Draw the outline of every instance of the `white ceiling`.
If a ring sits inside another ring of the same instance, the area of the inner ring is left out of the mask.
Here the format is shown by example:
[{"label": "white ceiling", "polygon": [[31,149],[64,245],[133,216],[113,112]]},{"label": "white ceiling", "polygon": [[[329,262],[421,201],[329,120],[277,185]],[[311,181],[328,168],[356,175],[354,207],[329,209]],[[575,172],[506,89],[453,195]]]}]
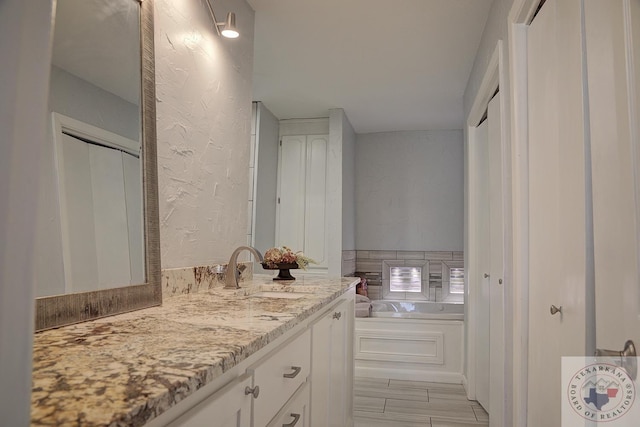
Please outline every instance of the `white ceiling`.
[{"label": "white ceiling", "polygon": [[463,95],[492,0],[248,0],[255,11],[254,100],[261,101],[280,119],[318,117],[326,117],[330,108],[343,108],[357,133],[405,130],[461,129],[463,125]]}]

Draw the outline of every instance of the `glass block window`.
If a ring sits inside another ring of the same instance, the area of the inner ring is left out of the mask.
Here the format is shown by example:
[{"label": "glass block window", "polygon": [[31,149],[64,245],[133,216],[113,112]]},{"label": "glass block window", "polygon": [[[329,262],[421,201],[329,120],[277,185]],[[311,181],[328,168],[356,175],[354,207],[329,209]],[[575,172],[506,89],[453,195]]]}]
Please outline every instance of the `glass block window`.
[{"label": "glass block window", "polygon": [[464,268],[449,268],[450,280],[450,285],[449,292],[453,294],[464,294]]},{"label": "glass block window", "polygon": [[413,292],[418,293],[422,292],[422,267],[390,267],[390,292]]}]

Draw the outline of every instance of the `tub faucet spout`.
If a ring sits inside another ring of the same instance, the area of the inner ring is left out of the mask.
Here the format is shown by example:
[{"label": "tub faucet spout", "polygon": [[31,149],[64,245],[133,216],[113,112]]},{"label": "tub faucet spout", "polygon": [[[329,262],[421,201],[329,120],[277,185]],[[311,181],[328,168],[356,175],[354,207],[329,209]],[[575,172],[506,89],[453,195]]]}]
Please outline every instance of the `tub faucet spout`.
[{"label": "tub faucet spout", "polygon": [[225,284],[224,289],[239,289],[240,287],[238,281],[240,275],[237,266],[237,257],[243,250],[247,250],[251,252],[257,258],[259,262],[263,262],[263,257],[259,251],[253,247],[247,246],[240,246],[234,250],[231,256],[227,267],[225,280]]}]

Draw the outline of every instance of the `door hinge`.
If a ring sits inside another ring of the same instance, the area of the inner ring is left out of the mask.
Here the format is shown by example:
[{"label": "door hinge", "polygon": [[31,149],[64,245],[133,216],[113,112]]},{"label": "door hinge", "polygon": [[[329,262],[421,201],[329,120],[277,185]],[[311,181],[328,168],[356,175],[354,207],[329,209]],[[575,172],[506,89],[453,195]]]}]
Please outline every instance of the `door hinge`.
[{"label": "door hinge", "polygon": [[277,198],[277,203],[280,204],[280,197]]},{"label": "door hinge", "polygon": [[282,139],[279,140],[279,145],[282,146]]}]

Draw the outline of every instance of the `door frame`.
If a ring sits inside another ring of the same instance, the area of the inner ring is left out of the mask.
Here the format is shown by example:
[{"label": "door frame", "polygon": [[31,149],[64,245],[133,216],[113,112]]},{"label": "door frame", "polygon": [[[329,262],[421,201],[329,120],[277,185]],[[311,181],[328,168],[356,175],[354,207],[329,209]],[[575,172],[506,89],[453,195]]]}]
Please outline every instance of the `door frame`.
[{"label": "door frame", "polygon": [[[503,216],[503,260],[504,270],[500,276],[504,279],[503,289],[505,302],[512,301],[512,273],[511,244],[512,240],[511,211],[511,154],[509,132],[507,73],[504,56],[504,43],[499,39],[488,64],[479,88],[466,121],[465,154],[465,203],[466,207],[465,226],[465,263],[466,299],[465,303],[466,335],[466,373],[462,380],[469,399],[475,400],[476,396],[477,373],[475,367],[476,347],[475,342],[477,335],[475,328],[469,325],[476,325],[478,299],[476,290],[479,285],[472,278],[478,277],[478,259],[476,249],[478,242],[475,233],[477,203],[475,185],[477,172],[475,144],[476,138],[476,129],[497,89],[501,107],[500,113],[501,125],[502,178],[503,196],[502,206]],[[503,417],[497,417],[498,420],[502,419],[505,424],[509,424],[512,395],[510,372],[513,345],[509,319],[514,315],[507,302],[504,308],[505,363],[506,369],[504,380],[505,404]]]}]

